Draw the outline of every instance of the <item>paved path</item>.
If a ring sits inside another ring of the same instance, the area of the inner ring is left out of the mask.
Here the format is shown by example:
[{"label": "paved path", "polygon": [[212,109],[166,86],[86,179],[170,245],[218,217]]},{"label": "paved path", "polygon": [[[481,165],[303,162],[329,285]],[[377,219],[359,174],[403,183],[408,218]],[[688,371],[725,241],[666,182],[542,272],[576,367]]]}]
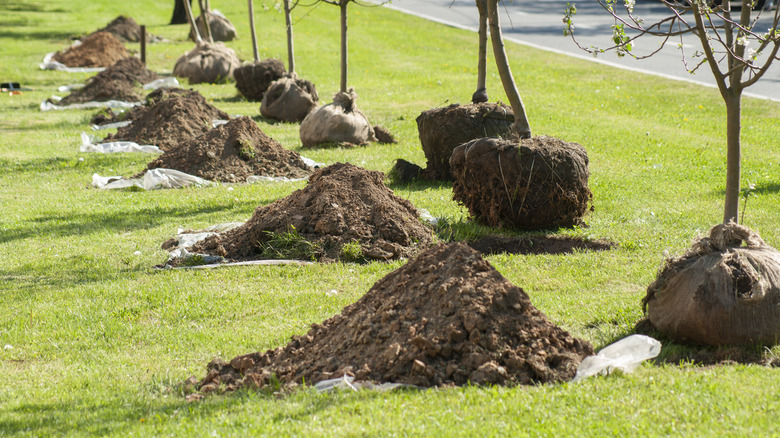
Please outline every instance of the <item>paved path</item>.
[{"label": "paved path", "polygon": [[[565,54],[621,68],[668,77],[714,87],[715,83],[711,72],[705,64],[693,75],[687,72],[683,64],[676,44],[671,44],[650,59],[638,60],[629,57],[619,58],[613,53],[603,54],[596,58],[579,49],[569,37],[564,37],[562,19],[567,0],[516,0],[502,4],[502,30],[506,39],[522,44]],[[476,31],[478,25],[478,14],[473,0],[394,0],[387,7],[452,26]],[[593,0],[577,1],[568,0],[577,4],[578,12],[575,18],[575,27],[580,44],[586,47],[591,46],[607,47],[610,41],[612,20]],[[776,62],[760,81],[746,90],[745,95],[780,101],[780,62]],[[635,11],[649,23],[655,17],[666,17],[666,8],[651,0],[637,0]],[[656,47],[660,40],[650,35],[637,41],[637,47],[649,50]],[[699,47],[696,40],[690,39],[683,42],[688,57]],[[769,15],[765,13],[761,20],[765,22]]]}]

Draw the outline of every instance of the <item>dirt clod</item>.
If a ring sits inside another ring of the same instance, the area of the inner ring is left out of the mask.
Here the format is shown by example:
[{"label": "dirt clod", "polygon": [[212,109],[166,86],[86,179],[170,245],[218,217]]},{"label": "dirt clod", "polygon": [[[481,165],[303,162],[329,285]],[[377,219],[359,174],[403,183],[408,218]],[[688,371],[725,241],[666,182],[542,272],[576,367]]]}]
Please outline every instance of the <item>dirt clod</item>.
[{"label": "dirt clod", "polygon": [[301,159],[298,153],[287,149],[263,132],[251,118],[245,116],[234,119],[199,136],[172,146],[162,155],[148,164],[147,169],[162,168],[173,169],[213,181],[228,182],[245,182],[248,176],[257,175],[276,177],[301,178],[307,177],[312,171]]},{"label": "dirt clod", "polygon": [[81,41],[80,45],[74,46],[59,52],[54,55],[53,59],[69,67],[109,67],[119,60],[131,56],[119,39],[112,34],[107,32],[97,32],[89,35]]},{"label": "dirt clod", "polygon": [[[432,230],[420,222],[417,211],[410,202],[393,194],[383,183],[384,176],[381,172],[366,170],[347,163],[338,163],[315,171],[306,187],[268,205],[258,207],[250,220],[242,226],[209,238],[193,247],[191,252],[204,253],[238,261],[266,258],[263,254],[266,245],[278,245],[282,242],[274,242],[268,232],[297,237],[289,245],[297,245],[296,250],[308,249],[307,257],[324,262],[339,260],[349,261],[388,260],[407,257],[433,241]],[[281,258],[300,258],[295,255]]]},{"label": "dirt clod", "polygon": [[285,347],[239,356],[228,362],[217,360],[208,365],[208,374],[198,385],[201,392],[219,389],[262,388],[271,384],[273,375],[284,387],[293,387],[304,382],[308,385],[349,374],[360,381],[393,382],[423,387],[474,384],[516,385],[566,381],[572,379],[581,360],[592,353],[591,343],[574,337],[548,320],[545,315],[533,306],[527,294],[507,280],[476,252],[464,244],[436,245],[377,282],[364,296],[338,314],[311,328],[305,335],[295,336]]},{"label": "dirt clod", "polygon": [[[139,42],[141,37],[141,29],[137,22],[131,17],[120,15],[109,23],[107,26],[96,31],[97,32],[108,32],[117,37],[120,41],[127,42]],[[147,34],[147,42],[157,38]]]},{"label": "dirt clod", "polygon": [[103,101],[116,100],[130,102],[137,102],[143,99],[137,86],[158,79],[157,74],[145,68],[140,60],[134,57],[128,57],[118,61],[110,67],[87,80],[85,87],[74,91],[58,102],[58,105],[66,105],[94,101]]},{"label": "dirt clod", "polygon": [[171,89],[158,89],[148,95],[147,100],[148,105],[135,108],[128,117],[134,122],[128,126],[119,128],[115,134],[107,136],[104,141],[131,141],[141,144],[148,144],[158,146],[161,150],[166,150],[181,142],[185,141],[202,134],[212,128],[212,121],[216,119],[228,120],[229,116],[208,103],[201,94],[193,90]]},{"label": "dirt clod", "polygon": [[575,143],[569,143],[550,137],[540,136],[518,142],[493,138],[478,139],[457,147],[453,152],[450,163],[455,181],[453,185],[453,198],[467,207],[472,217],[491,226],[498,227],[502,226],[527,230],[570,227],[581,223],[592,196],[587,184],[589,175],[587,154],[583,147]]},{"label": "dirt clod", "polygon": [[416,119],[420,141],[427,160],[427,165],[423,175],[424,179],[437,180],[452,180],[449,161],[453,150],[458,146],[474,139],[486,137],[502,137],[508,134],[514,121],[514,114],[510,106],[498,103],[481,103],[464,105],[455,104],[445,107],[435,108],[422,112]]}]

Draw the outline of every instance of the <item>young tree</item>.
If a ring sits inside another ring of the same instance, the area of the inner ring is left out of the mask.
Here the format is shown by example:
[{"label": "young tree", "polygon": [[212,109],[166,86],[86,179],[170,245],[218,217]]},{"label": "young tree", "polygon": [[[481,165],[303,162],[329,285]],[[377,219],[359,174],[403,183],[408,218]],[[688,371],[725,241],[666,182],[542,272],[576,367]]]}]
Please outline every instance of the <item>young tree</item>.
[{"label": "young tree", "polygon": [[486,87],[486,75],[487,41],[487,5],[486,0],[475,0],[479,15],[479,19],[478,38],[479,42],[478,65],[477,88],[472,97],[472,103],[477,104],[487,102],[489,99]]},{"label": "young tree", "polygon": [[[753,10],[756,0],[723,0],[719,6],[710,0],[659,0],[671,13],[666,17],[654,23],[647,23],[634,13],[634,0],[597,0],[607,13],[614,17],[613,34],[613,46],[606,49],[586,48],[577,43],[573,18],[576,13],[576,5],[569,4],[565,12],[565,34],[570,35],[580,48],[595,54],[614,49],[619,56],[629,55],[637,59],[648,58],[659,52],[666,44],[676,43],[682,51],[684,37],[691,36],[697,39],[703,51],[694,53],[695,64],[689,65],[684,52],[682,57],[687,69],[692,73],[705,64],[709,66],[726,106],[727,169],[724,214],[724,223],[737,220],[739,207],[741,146],[740,142],[741,120],[741,101],[743,90],[757,82],[766,72],[773,61],[777,60],[780,47],[780,30],[778,26],[780,10],[776,8],[765,32],[759,29],[767,27],[767,22],[761,21],[762,10]],[[645,55],[636,55],[633,42],[646,34],[662,39],[659,48]],[[732,13],[732,6],[740,6],[740,12]]]}]

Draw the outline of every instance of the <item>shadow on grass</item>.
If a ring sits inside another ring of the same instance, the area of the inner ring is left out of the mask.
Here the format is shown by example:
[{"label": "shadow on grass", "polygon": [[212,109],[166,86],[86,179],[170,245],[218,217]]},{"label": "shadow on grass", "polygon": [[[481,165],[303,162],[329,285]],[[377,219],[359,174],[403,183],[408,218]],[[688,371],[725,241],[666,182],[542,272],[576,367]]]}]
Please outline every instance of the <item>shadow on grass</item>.
[{"label": "shadow on grass", "polygon": [[453,183],[450,181],[428,181],[419,179],[409,182],[400,182],[393,178],[389,178],[387,185],[391,190],[424,191],[430,189],[444,189],[451,188]]}]

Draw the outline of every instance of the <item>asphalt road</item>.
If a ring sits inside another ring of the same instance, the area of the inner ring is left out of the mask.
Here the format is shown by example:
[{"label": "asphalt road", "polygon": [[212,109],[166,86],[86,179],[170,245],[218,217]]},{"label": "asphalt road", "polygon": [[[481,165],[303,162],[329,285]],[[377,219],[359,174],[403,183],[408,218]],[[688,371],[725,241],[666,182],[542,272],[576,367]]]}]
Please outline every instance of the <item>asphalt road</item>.
[{"label": "asphalt road", "polygon": [[[562,19],[567,0],[545,0],[527,1],[515,0],[503,3],[501,17],[502,30],[506,39],[522,44],[569,55],[617,67],[715,87],[715,82],[709,67],[704,65],[693,75],[688,72],[681,60],[680,51],[677,44],[670,44],[650,59],[638,60],[628,57],[619,58],[615,53],[604,53],[595,58],[577,47],[570,37],[564,37]],[[394,0],[387,7],[452,26],[476,31],[478,24],[478,14],[474,0]],[[575,17],[575,30],[579,42],[583,47],[595,46],[605,48],[610,45],[613,21],[594,0],[578,1],[568,0],[577,4],[578,11]],[[774,63],[763,78],[744,92],[746,96],[765,98],[780,101],[780,61]],[[654,19],[668,16],[667,9],[653,0],[636,0],[635,12],[649,23]],[[638,52],[647,53],[658,48],[660,40],[652,36],[646,36],[636,42]],[[697,40],[692,37],[683,41],[686,57],[690,57],[697,49],[701,50]],[[768,21],[769,14],[764,12],[762,21]],[[756,29],[765,29],[759,25]]]}]

